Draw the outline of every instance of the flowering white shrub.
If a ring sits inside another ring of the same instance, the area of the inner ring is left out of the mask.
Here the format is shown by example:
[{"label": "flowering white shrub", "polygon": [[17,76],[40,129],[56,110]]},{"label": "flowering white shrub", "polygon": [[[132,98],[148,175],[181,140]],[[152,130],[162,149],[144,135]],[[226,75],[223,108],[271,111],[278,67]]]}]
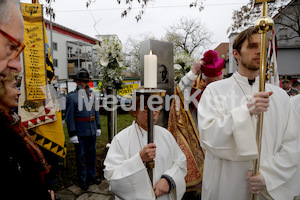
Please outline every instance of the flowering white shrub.
[{"label": "flowering white shrub", "polygon": [[181,78],[187,73],[189,72],[192,66],[194,59],[188,54],[184,52],[178,52],[180,53],[175,53],[174,58],[174,80],[177,85],[179,83]]},{"label": "flowering white shrub", "polygon": [[107,89],[107,88],[112,89],[120,89],[123,82],[123,79],[121,75],[122,71],[126,67],[123,67],[124,56],[122,52],[122,45],[120,40],[116,37],[110,36],[106,36],[108,37],[104,37],[101,43],[101,47],[99,44],[96,44],[97,53],[97,57],[99,64],[99,70],[98,68],[100,80],[102,82],[102,86],[100,87]]}]

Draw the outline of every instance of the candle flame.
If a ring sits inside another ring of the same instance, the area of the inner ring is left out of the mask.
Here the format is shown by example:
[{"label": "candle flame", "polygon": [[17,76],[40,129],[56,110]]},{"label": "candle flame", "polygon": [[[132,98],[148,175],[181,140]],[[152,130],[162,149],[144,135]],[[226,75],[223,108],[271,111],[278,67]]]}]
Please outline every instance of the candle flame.
[{"label": "candle flame", "polygon": [[150,50],[150,55],[152,55],[152,50]]}]

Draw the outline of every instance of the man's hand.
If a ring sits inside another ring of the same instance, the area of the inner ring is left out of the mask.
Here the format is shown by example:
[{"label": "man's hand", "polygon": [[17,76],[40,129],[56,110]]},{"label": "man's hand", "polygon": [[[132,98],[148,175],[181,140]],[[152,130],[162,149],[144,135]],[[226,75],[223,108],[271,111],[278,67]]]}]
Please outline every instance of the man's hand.
[{"label": "man's hand", "polygon": [[141,158],[143,162],[149,162],[153,160],[155,158],[156,154],[156,145],[154,143],[150,143],[145,146],[144,147],[139,153]]},{"label": "man's hand", "polygon": [[101,135],[101,129],[97,129],[96,131],[96,135],[97,137]]},{"label": "man's hand", "polygon": [[51,200],[55,200],[55,194],[53,190],[48,190],[49,194],[50,194]]},{"label": "man's hand", "polygon": [[169,192],[170,187],[168,182],[165,178],[161,178],[154,186],[153,189],[156,197],[159,197]]},{"label": "man's hand", "polygon": [[70,142],[74,144],[78,144],[79,143],[78,136],[73,136],[70,138]]},{"label": "man's hand", "polygon": [[269,92],[259,92],[254,94],[253,98],[249,101],[247,105],[250,113],[252,115],[257,115],[263,112],[266,112],[269,106],[269,97],[274,93],[271,91]]},{"label": "man's hand", "polygon": [[193,62],[193,66],[191,70],[193,73],[193,74],[197,75],[201,73],[201,67],[205,65],[205,62],[202,60],[197,60]]},{"label": "man's hand", "polygon": [[260,194],[265,188],[266,190],[266,185],[264,177],[260,174],[258,174],[254,176],[251,174],[253,174],[252,171],[248,171],[248,173],[246,179],[247,180],[249,181],[249,188],[251,193],[256,194]]}]

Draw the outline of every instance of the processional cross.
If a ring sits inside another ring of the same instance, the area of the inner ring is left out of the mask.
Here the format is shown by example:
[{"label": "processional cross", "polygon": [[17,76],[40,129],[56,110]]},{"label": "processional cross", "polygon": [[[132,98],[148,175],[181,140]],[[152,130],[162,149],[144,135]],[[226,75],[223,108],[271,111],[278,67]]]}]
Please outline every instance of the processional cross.
[{"label": "processional cross", "polygon": [[[267,42],[267,33],[273,29],[274,23],[273,19],[269,17],[268,16],[268,7],[267,3],[270,2],[275,2],[275,0],[255,0],[255,4],[257,4],[262,3],[261,16],[256,22],[255,24],[255,28],[257,28],[261,38],[260,44],[260,62],[259,83],[259,92],[264,92],[265,90],[265,76],[266,72]],[[263,126],[263,113],[262,113],[258,115],[257,119],[256,138],[258,150],[259,158],[254,161],[253,174],[255,175],[259,174],[260,161],[261,149],[262,134]],[[251,200],[255,200],[257,199],[257,195],[252,194],[251,196]]]}]

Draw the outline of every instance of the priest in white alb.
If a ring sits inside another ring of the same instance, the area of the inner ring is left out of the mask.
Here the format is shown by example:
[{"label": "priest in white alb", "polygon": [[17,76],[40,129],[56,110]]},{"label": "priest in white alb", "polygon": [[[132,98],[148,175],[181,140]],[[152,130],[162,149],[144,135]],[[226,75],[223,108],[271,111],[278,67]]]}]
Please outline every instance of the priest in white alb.
[{"label": "priest in white alb", "polygon": [[[165,128],[155,125],[153,130],[154,138],[154,143],[147,144],[147,107],[141,109],[140,96],[137,95],[135,101],[137,107],[135,111],[131,110],[131,114],[137,119],[131,125],[120,132],[114,137],[104,162],[105,167],[104,172],[104,176],[109,182],[111,190],[116,196],[116,199],[135,200],[150,200],[155,199],[162,200],[181,199],[185,191],[185,177],[187,172],[186,163],[186,157],[180,149],[171,133]],[[153,169],[153,185],[148,175],[144,162],[155,161],[155,166]],[[153,117],[154,125],[157,120],[159,115],[159,111],[153,111]]]},{"label": "priest in white alb", "polygon": [[[300,175],[299,171],[300,157],[300,140],[299,128],[300,120],[292,106],[290,99],[284,90],[274,85],[266,84],[265,92],[259,92],[259,80],[258,76],[260,59],[260,37],[255,28],[251,27],[240,33],[236,38],[233,44],[233,54],[238,64],[238,70],[229,78],[210,84],[204,92],[198,106],[198,123],[201,145],[206,150],[202,190],[202,200],[249,200],[251,193],[258,195],[258,199],[293,200],[295,196],[300,195]],[[252,175],[253,160],[259,157],[256,141],[256,130],[257,114],[264,112],[259,175]]]}]

